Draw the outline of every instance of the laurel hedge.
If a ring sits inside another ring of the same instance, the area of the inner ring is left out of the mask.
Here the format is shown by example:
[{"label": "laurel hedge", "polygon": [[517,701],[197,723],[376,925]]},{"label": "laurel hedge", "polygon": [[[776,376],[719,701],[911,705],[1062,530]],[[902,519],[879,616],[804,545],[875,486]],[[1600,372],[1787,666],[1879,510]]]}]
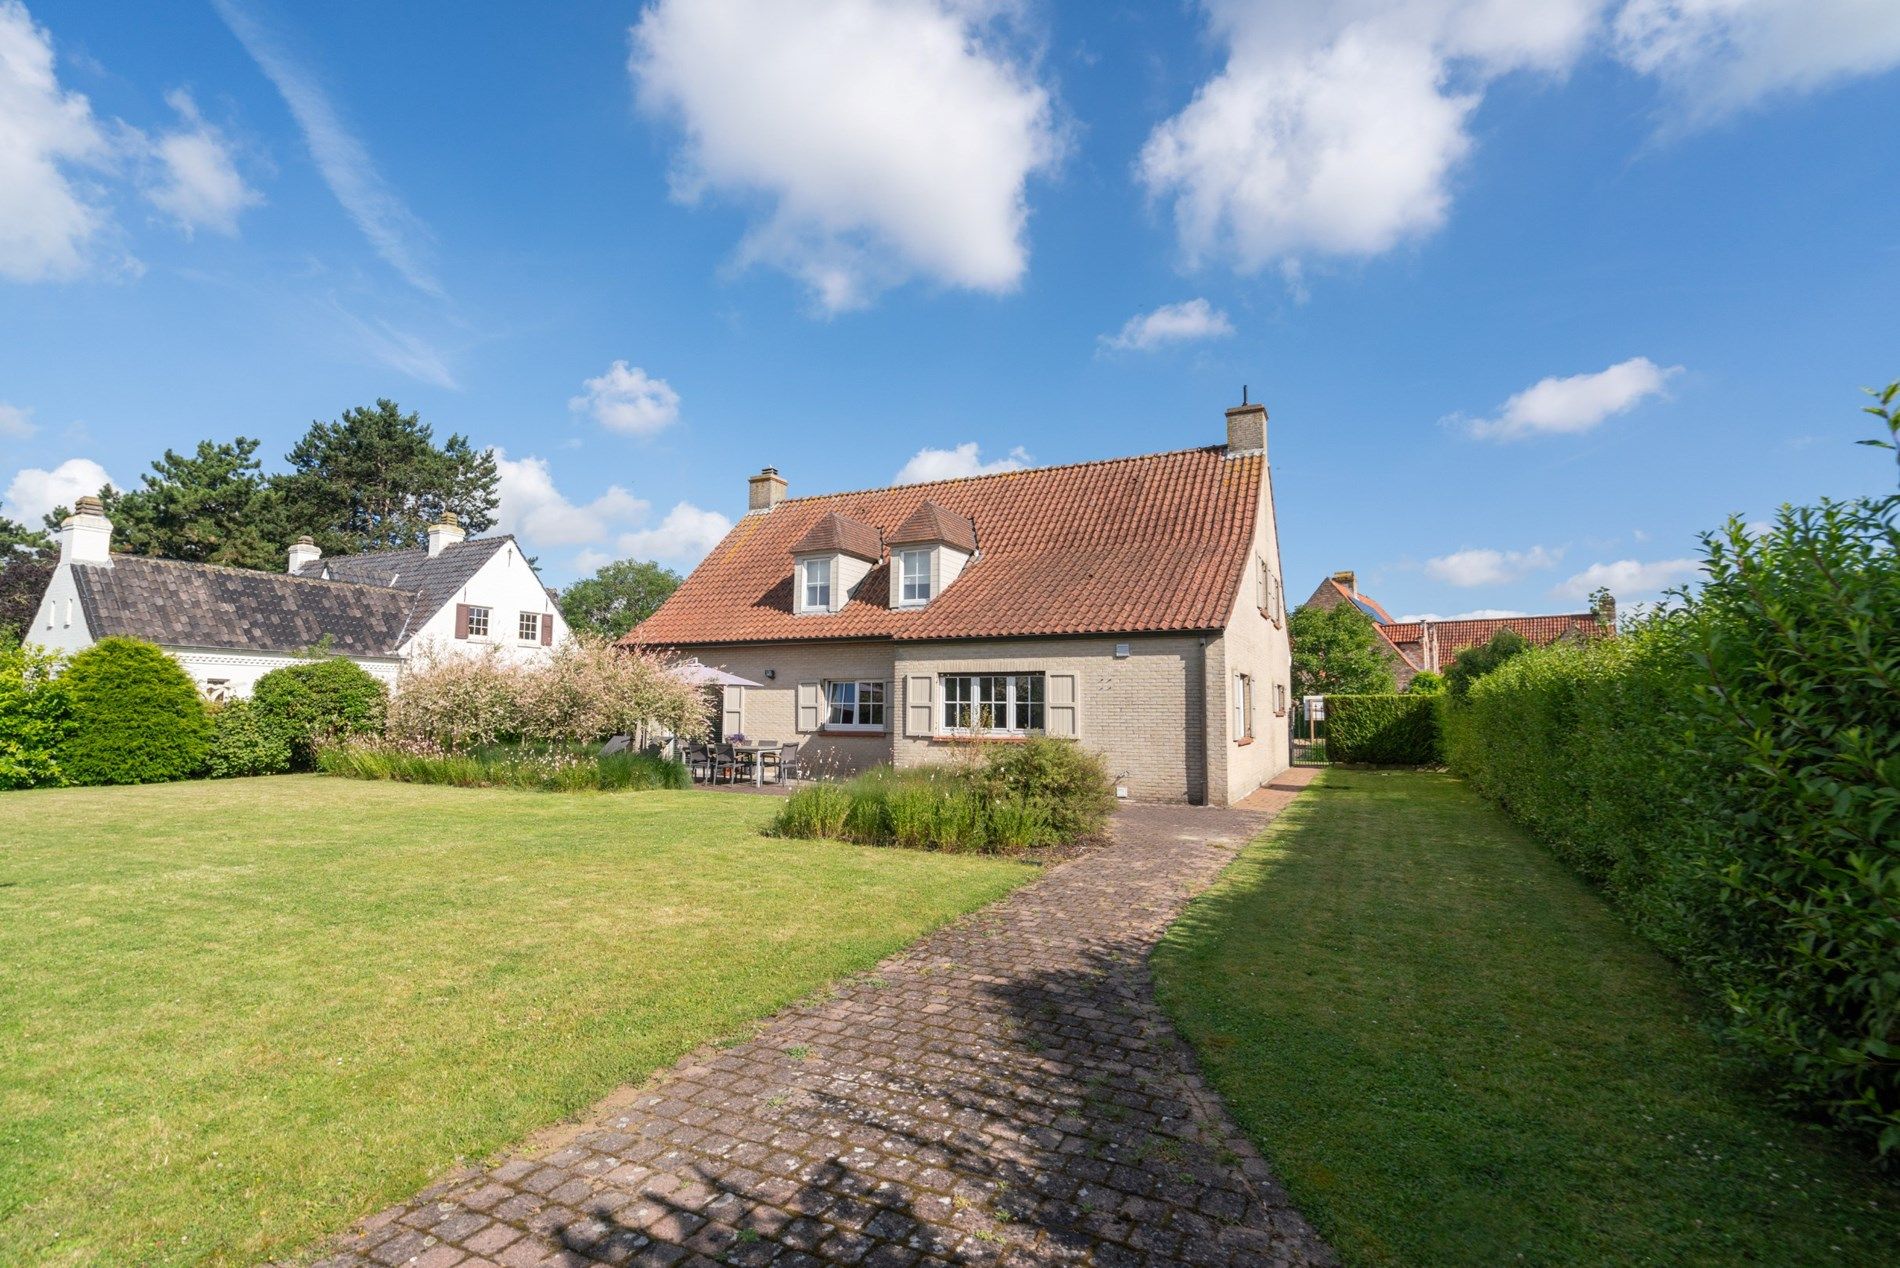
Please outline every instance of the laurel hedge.
[{"label": "laurel hedge", "polygon": [[1330,695],[1326,697],[1326,741],[1329,760],[1342,763],[1402,766],[1439,765],[1443,759],[1435,697],[1430,694],[1380,694],[1376,695]]},{"label": "laurel hedge", "polygon": [[1513,658],[1443,705],[1449,764],[1591,881],[1709,994],[1730,1034],[1755,1056],[1787,1103],[1828,1117],[1900,1162],[1900,711],[1900,497],[1784,508],[1767,532],[1736,521],[1704,539],[1705,585],[1616,639],[1540,649]]}]

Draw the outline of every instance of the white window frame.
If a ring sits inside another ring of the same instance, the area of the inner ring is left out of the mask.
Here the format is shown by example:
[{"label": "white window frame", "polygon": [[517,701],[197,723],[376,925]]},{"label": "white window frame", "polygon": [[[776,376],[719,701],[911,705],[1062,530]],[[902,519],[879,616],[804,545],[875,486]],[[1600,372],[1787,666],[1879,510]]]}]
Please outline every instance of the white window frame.
[{"label": "white window frame", "polygon": [[[921,606],[927,604],[934,596],[932,592],[933,551],[926,547],[899,550],[900,606]],[[920,571],[913,569],[913,564],[920,564]]]},{"label": "white window frame", "polygon": [[469,639],[485,639],[489,638],[491,607],[467,604],[467,634]]},{"label": "white window frame", "polygon": [[1237,672],[1234,676],[1233,718],[1234,724],[1233,740],[1237,741],[1254,738],[1253,680],[1251,675]]},{"label": "white window frame", "polygon": [[[835,731],[884,733],[887,729],[891,693],[885,680],[826,680],[823,685],[825,708],[824,730]],[[838,716],[841,711],[846,714],[846,720],[839,720]],[[866,700],[867,694],[874,695],[876,700]],[[874,710],[876,720],[868,720]]]},{"label": "white window frame", "polygon": [[804,559],[799,563],[800,573],[799,583],[803,612],[831,612],[832,560],[826,557]]},{"label": "white window frame", "polygon": [[542,613],[522,612],[518,614],[517,637],[519,642],[539,644],[541,636],[541,622],[546,619]]},{"label": "white window frame", "polygon": [[[942,674],[937,683],[942,704],[937,711],[938,734],[957,736],[1022,736],[1047,732],[1048,714],[1047,673],[1040,671],[999,673]],[[980,725],[979,716],[981,710],[1001,708],[1004,725]],[[1024,685],[1033,682],[1034,691],[1024,692]],[[995,695],[1000,680],[1002,697],[999,701]],[[1039,716],[1039,725],[1028,720]]]}]

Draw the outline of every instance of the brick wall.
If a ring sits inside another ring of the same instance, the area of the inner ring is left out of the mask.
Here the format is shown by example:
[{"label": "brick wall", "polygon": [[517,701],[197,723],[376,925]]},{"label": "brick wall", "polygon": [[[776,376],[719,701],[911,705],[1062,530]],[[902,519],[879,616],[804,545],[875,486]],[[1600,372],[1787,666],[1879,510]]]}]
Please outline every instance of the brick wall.
[{"label": "brick wall", "polygon": [[902,716],[887,702],[887,731],[882,734],[835,734],[800,732],[797,727],[796,696],[798,683],[850,678],[886,681],[888,701],[894,701],[893,650],[889,643],[875,642],[814,643],[696,648],[691,651],[703,662],[764,685],[730,689],[740,694],[739,727],[750,739],[800,742],[800,763],[808,774],[845,775],[893,761],[889,727]]}]

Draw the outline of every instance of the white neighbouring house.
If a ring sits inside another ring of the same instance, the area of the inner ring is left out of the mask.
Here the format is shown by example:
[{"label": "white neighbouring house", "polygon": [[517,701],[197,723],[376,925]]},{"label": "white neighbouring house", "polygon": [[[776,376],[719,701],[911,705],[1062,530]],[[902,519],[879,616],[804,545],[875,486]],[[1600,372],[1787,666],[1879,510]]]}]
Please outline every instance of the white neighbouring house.
[{"label": "white neighbouring house", "polygon": [[323,645],[394,687],[402,663],[425,648],[478,651],[493,647],[512,659],[543,658],[571,635],[557,604],[511,535],[469,539],[451,514],[428,530],[428,547],[325,558],[308,537],[289,547],[285,574],[111,553],[112,526],[97,498],[85,497],[61,526],[59,561],[26,640],[59,652],[76,652],[107,636],[125,636],[154,643],[179,660],[209,698],[247,696],[263,673],[301,661],[309,649]]}]

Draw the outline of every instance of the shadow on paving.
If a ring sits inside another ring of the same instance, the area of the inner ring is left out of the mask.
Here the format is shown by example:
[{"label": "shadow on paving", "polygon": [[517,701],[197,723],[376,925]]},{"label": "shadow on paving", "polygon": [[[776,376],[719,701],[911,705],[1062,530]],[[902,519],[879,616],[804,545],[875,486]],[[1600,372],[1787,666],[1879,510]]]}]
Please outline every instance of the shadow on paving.
[{"label": "shadow on paving", "polygon": [[[699,1052],[556,1152],[447,1181],[409,1206],[376,1217],[332,1263],[449,1265],[930,1263],[1305,1264],[1331,1259],[1212,1096],[1155,1004],[1145,958],[1168,920],[1263,820],[1184,810],[1123,816],[1113,846],[1055,870],[997,906],[942,930],[826,998],[784,1011],[755,1038],[728,1050]],[[1234,835],[1217,847],[1204,840],[1216,822]]]}]

